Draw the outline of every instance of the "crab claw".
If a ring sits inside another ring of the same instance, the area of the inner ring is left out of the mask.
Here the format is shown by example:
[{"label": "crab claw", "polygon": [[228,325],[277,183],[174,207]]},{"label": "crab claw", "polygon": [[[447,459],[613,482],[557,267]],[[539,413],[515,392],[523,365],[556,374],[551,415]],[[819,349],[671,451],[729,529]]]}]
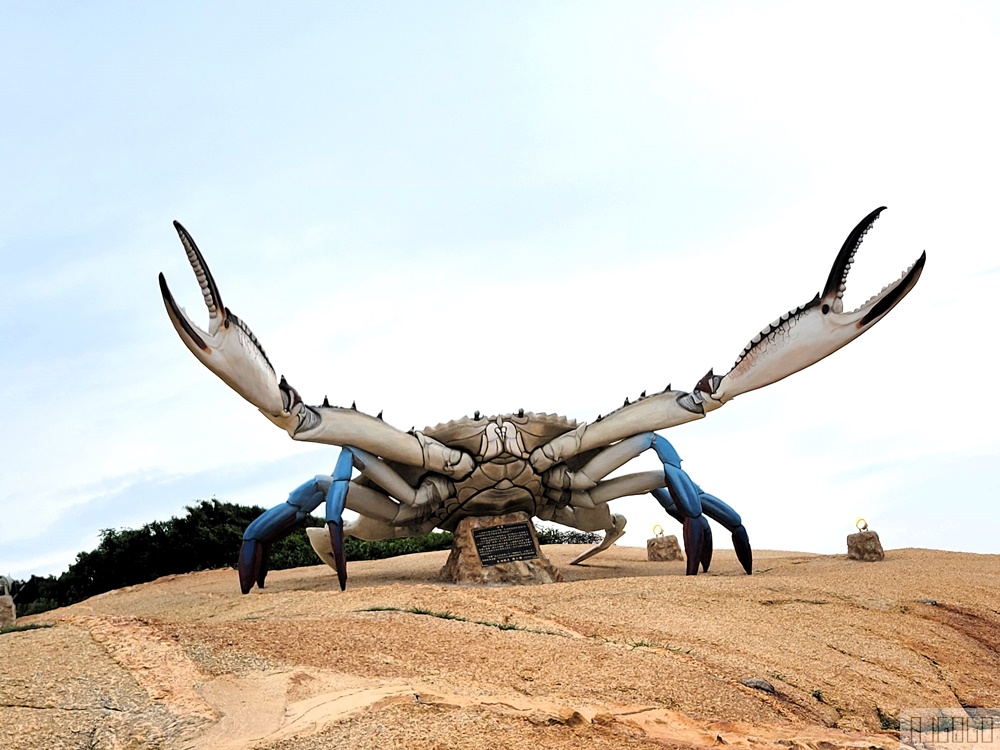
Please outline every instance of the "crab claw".
[{"label": "crab claw", "polygon": [[159,284],[168,316],[187,348],[207,367],[244,398],[267,415],[277,418],[288,417],[288,396],[284,398],[273,368],[260,344],[247,325],[223,305],[218,288],[204,259],[193,239],[180,223],[175,221],[174,226],[184,247],[189,261],[200,286],[209,317],[208,331],[201,330],[175,302],[163,274],[159,273]]},{"label": "crab claw", "polygon": [[852,341],[877,323],[912,290],[920,276],[927,256],[925,252],[895,281],[888,285],[858,308],[849,312],[844,311],[843,299],[848,274],[864,236],[885,207],[880,207],[869,214],[850,233],[836,257],[822,292],[805,304],[783,315],[761,331],[745,348],[728,374],[721,378],[710,373],[697,387],[708,392],[706,409],[716,408],[733,397],[776,382],[817,362]]}]

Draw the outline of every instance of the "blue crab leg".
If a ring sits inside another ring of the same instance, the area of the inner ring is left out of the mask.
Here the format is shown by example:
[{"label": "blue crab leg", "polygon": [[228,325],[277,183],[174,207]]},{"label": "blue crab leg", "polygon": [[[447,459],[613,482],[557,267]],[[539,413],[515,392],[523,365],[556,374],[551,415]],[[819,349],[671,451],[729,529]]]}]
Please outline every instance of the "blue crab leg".
[{"label": "blue crab leg", "polygon": [[[576,471],[571,471],[563,465],[557,465],[544,474],[547,498],[557,505],[568,503],[577,513],[595,508],[616,498],[651,492],[670,515],[683,523],[688,575],[696,575],[699,564],[707,571],[712,558],[713,540],[706,516],[718,521],[732,532],[738,557],[746,570],[750,573],[752,557],[746,533],[738,514],[721,500],[701,490],[681,467],[681,459],[669,441],[652,431],[629,437],[601,451]],[[605,480],[605,476],[648,449],[653,449],[662,465],[662,471],[645,471]],[[586,551],[570,564],[577,564],[610,546],[606,541]],[[615,539],[623,533],[623,524]]]},{"label": "blue crab leg", "polygon": [[340,546],[334,546],[334,554],[338,564],[338,574],[342,590],[346,584],[346,565],[343,560],[342,514],[352,467],[352,454],[350,449],[344,448],[341,452],[333,476],[318,475],[292,491],[285,502],[264,512],[248,526],[244,533],[239,556],[238,566],[241,590],[246,595],[256,582],[257,587],[263,588],[268,569],[267,562],[270,545],[286,536],[302,521],[325,500],[327,504],[327,519],[330,524],[331,543],[336,535]]},{"label": "blue crab leg", "polygon": [[291,492],[287,501],[263,513],[249,525],[245,531],[239,555],[238,569],[241,589],[243,594],[248,594],[254,584],[263,588],[267,572],[267,557],[270,544],[286,536],[322,502],[326,494],[326,484],[330,477],[318,476],[301,485]]},{"label": "blue crab leg", "polygon": [[687,575],[696,575],[699,563],[707,571],[712,557],[712,540],[710,528],[702,513],[703,509],[700,490],[680,466],[681,460],[671,443],[659,435],[654,435],[652,446],[663,466],[665,484],[676,507],[684,519],[684,543],[687,556]]},{"label": "blue crab leg", "polygon": [[342,515],[344,510],[353,468],[354,457],[350,448],[345,447],[341,452],[334,470],[330,487],[326,495],[326,519],[340,587],[342,591],[346,588],[347,575],[343,541],[343,522]]},{"label": "blue crab leg", "polygon": [[[752,574],[752,551],[746,530],[738,513],[722,500],[708,493],[703,492],[699,489],[704,514],[722,525],[731,533],[737,558],[748,575]],[[670,492],[665,489],[655,489],[650,492],[669,515],[684,524],[686,520],[677,509]],[[702,560],[704,569],[707,570],[707,565]]]}]

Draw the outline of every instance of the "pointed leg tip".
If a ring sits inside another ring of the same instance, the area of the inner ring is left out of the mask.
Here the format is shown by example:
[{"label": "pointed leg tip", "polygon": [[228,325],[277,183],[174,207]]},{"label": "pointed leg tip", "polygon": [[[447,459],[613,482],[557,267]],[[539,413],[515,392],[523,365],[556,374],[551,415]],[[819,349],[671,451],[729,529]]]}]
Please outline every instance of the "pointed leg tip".
[{"label": "pointed leg tip", "polygon": [[739,561],[747,575],[752,575],[752,570],[753,554],[745,527],[741,525],[733,530],[732,537],[736,554]]},{"label": "pointed leg tip", "polygon": [[241,545],[238,563],[238,572],[241,592],[245,595],[256,585],[262,588],[267,572],[265,557],[266,552],[258,541],[253,539],[244,539]]},{"label": "pointed leg tip", "polygon": [[702,516],[684,518],[684,528],[683,532],[685,552],[687,559],[686,575],[697,575],[700,564],[704,571],[708,570],[712,557],[713,545],[711,531],[706,518]]},{"label": "pointed leg tip", "polygon": [[686,575],[690,576],[697,575],[699,562],[700,562],[702,553],[701,544],[701,534],[696,532],[696,521],[689,517],[684,519],[683,528],[683,536],[686,559]]},{"label": "pointed leg tip", "polygon": [[591,547],[570,561],[569,565],[579,565],[581,564],[595,554],[594,547]]},{"label": "pointed leg tip", "polygon": [[347,564],[343,541],[343,524],[339,522],[328,521],[328,530],[339,583],[341,591],[346,590],[347,574],[346,568]]},{"label": "pointed leg tip", "polygon": [[703,572],[707,572],[711,564],[713,556],[713,540],[711,528],[703,516],[702,531],[702,538],[703,548],[700,562],[702,567]]}]

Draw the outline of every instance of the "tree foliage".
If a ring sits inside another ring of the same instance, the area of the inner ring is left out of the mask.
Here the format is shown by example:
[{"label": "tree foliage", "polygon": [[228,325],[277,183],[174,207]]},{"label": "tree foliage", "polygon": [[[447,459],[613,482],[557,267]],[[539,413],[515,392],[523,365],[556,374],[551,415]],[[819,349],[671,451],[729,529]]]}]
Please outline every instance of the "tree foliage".
[{"label": "tree foliage", "polygon": [[[100,542],[94,551],[79,553],[74,563],[60,576],[32,576],[26,581],[15,581],[12,589],[21,617],[68,605],[111,590],[154,580],[166,575],[235,566],[244,530],[265,509],[222,502],[212,499],[187,507],[185,516],[146,524],[138,529],[105,529],[100,532]],[[370,560],[450,548],[453,536],[445,531],[420,536],[372,542],[350,538],[344,541],[347,560]],[[270,545],[269,569],[274,570],[319,564],[303,529],[307,526],[324,526],[323,519],[310,515],[286,538]],[[540,527],[537,534],[541,543],[592,543],[600,539],[599,535]]]}]

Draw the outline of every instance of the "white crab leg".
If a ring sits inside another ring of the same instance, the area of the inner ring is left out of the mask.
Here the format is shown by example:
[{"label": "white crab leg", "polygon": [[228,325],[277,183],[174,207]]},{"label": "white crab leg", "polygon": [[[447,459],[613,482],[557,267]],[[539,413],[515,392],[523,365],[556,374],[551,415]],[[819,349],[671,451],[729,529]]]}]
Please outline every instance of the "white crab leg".
[{"label": "white crab leg", "polygon": [[887,315],[916,285],[926,261],[924,252],[900,277],[853,311],[845,312],[843,299],[847,284],[847,278],[863,238],[885,208],[881,207],[867,215],[849,234],[835,260],[823,290],[807,303],[781,316],[763,329],[745,348],[730,371],[724,377],[706,376],[711,386],[710,402],[705,405],[710,410],[739,395],[776,382],[817,362],[859,337]]},{"label": "white crab leg", "polygon": [[541,517],[545,520],[551,520],[557,523],[584,531],[605,531],[604,537],[601,542],[587,550],[572,560],[570,564],[578,564],[598,553],[609,548],[624,534],[627,520],[622,514],[611,514],[607,505],[600,505],[594,508],[582,508],[571,506],[556,508],[549,506],[552,510]]},{"label": "white crab leg", "polygon": [[531,455],[531,462],[536,471],[543,471],[582,452],[613,443],[634,434],[662,430],[701,418],[736,396],[771,384],[814,364],[860,336],[888,314],[915,286],[924,266],[927,254],[922,254],[899,278],[852,312],[844,312],[843,300],[848,274],[863,237],[885,208],[881,207],[870,213],[852,230],[835,259],[822,292],[807,303],[781,316],[754,337],[744,349],[731,370],[722,378],[710,371],[690,393],[669,390],[629,403],[595,423],[586,423],[538,448]]},{"label": "white crab leg", "polygon": [[270,421],[284,429],[295,439],[341,446],[353,445],[387,459],[452,476],[465,476],[473,470],[473,459],[461,451],[450,448],[420,433],[407,433],[354,409],[324,406],[318,407],[307,406],[283,377],[279,380],[261,345],[248,326],[223,304],[220,293],[205,259],[190,234],[177,222],[173,222],[200,288],[209,317],[208,331],[200,329],[176,303],[163,274],[159,276],[161,292],[168,315],[185,346],[208,368],[244,398],[258,408]]},{"label": "white crab leg", "polygon": [[445,500],[455,495],[455,487],[453,482],[445,477],[432,474],[425,477],[415,489],[393,468],[384,461],[368,452],[352,446],[348,446],[354,457],[354,466],[366,477],[378,485],[391,497],[408,506],[424,506]]},{"label": "white crab leg", "polygon": [[593,556],[609,548],[620,538],[624,535],[627,521],[624,515],[616,514],[611,514],[611,526],[605,529],[605,535],[601,542],[585,551],[570,561],[569,565],[578,565]]},{"label": "white crab leg", "polygon": [[610,501],[621,497],[646,494],[654,489],[665,487],[664,471],[660,470],[649,470],[651,471],[638,472],[600,482],[592,489],[573,491],[571,504],[575,505],[581,503],[585,507],[590,504],[604,504]]},{"label": "white crab leg", "polygon": [[544,480],[546,487],[575,490],[584,490],[592,488],[609,474],[650,448],[655,433],[644,433],[627,438],[602,450],[583,466],[575,471],[571,471],[564,464],[557,465],[545,473]]},{"label": "white crab leg", "polygon": [[531,455],[530,460],[536,471],[545,471],[556,464],[580,453],[610,445],[635,435],[669,428],[704,417],[704,410],[700,408],[690,408],[690,404],[703,402],[703,396],[691,394],[683,391],[667,390],[628,405],[595,422],[585,423],[539,447]]}]

